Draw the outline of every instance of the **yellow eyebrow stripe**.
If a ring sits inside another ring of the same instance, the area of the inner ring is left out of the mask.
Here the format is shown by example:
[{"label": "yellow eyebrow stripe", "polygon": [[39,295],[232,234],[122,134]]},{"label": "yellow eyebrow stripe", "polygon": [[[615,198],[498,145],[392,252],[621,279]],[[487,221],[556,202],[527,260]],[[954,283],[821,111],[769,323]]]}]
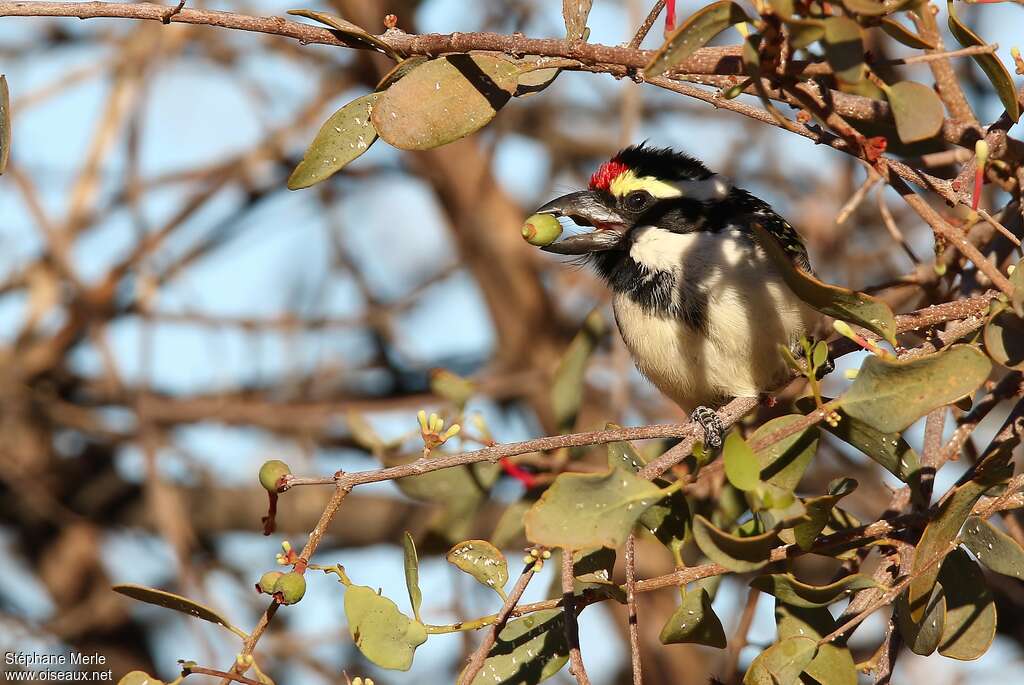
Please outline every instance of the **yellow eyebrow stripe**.
[{"label": "yellow eyebrow stripe", "polygon": [[609,189],[614,196],[623,197],[632,191],[645,190],[654,197],[660,199],[680,197],[684,194],[679,188],[651,176],[638,177],[633,170],[628,170],[614,179],[609,185]]}]

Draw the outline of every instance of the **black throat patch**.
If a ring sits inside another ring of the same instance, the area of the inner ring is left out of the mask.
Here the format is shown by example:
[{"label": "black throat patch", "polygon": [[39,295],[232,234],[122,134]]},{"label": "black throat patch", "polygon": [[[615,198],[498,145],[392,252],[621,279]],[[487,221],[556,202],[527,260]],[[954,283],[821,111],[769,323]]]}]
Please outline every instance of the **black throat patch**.
[{"label": "black throat patch", "polygon": [[675,273],[670,271],[652,270],[636,261],[625,251],[612,250],[593,254],[592,259],[597,271],[614,293],[627,296],[646,313],[661,318],[677,320],[698,331],[706,330],[708,321],[708,297],[705,290],[697,280],[690,280],[682,283]]}]

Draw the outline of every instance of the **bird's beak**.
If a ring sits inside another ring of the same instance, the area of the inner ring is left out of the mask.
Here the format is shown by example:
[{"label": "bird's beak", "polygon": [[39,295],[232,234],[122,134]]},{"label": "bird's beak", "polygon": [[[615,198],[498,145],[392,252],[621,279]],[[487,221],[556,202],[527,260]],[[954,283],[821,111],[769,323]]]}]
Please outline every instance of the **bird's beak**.
[{"label": "bird's beak", "polygon": [[536,214],[550,214],[557,217],[564,216],[583,226],[592,226],[596,229],[589,233],[569,237],[559,242],[540,248],[548,252],[566,255],[580,255],[612,249],[618,245],[628,228],[622,216],[606,204],[602,195],[592,191],[580,191],[557,198],[536,210]]}]

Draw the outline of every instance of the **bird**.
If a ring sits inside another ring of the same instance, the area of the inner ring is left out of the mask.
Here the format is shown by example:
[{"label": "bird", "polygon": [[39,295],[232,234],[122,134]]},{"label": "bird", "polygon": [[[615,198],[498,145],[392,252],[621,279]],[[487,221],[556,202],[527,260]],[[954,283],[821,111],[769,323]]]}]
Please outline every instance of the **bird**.
[{"label": "bird", "polygon": [[708,169],[701,161],[684,153],[643,143],[622,149],[591,176],[588,189],[561,196],[537,209],[536,213],[563,217],[592,231],[571,236],[540,248],[550,253],[573,256],[590,265],[611,290],[614,319],[638,371],[704,429],[705,445],[714,449],[722,446],[723,426],[715,410],[735,397],[758,397],[787,378],[789,371],[779,345],[796,350],[802,337],[820,329],[822,316],[794,294],[759,242],[753,227],[757,222],[775,239],[793,266],[811,273],[807,251],[797,231],[765,202]]}]

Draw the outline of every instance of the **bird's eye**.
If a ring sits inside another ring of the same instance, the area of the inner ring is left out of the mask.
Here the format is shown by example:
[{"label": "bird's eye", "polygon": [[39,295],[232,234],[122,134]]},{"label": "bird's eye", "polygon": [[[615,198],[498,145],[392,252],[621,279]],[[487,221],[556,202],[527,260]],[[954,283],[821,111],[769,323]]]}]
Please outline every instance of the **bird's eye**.
[{"label": "bird's eye", "polygon": [[653,198],[647,191],[639,190],[631,192],[625,196],[622,202],[625,209],[634,212],[644,211],[653,202]]}]

